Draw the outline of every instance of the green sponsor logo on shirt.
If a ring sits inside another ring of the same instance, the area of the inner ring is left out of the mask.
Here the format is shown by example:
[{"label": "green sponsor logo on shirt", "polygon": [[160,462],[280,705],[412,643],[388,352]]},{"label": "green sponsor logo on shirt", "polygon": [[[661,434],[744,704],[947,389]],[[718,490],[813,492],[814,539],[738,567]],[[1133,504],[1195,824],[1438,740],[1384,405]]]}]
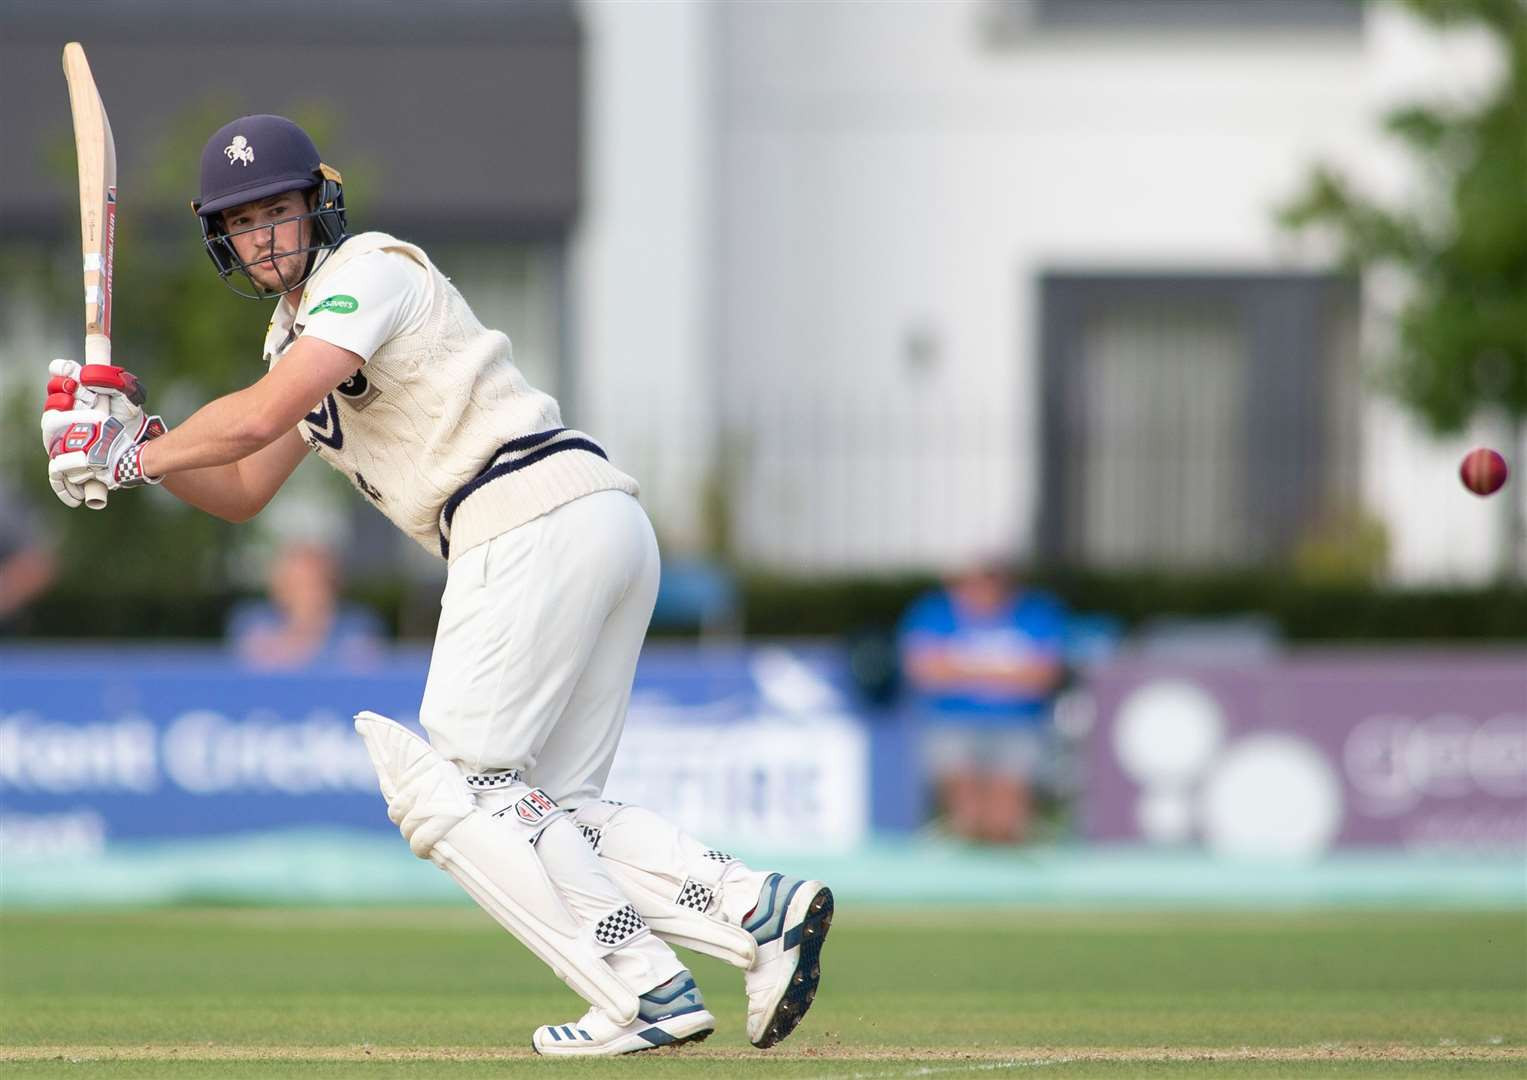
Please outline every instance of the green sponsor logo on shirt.
[{"label": "green sponsor logo on shirt", "polygon": [[345,314],[352,313],[358,309],[359,303],[353,296],[339,294],[326,298],[308,311],[309,316],[326,311],[331,311],[337,314]]}]

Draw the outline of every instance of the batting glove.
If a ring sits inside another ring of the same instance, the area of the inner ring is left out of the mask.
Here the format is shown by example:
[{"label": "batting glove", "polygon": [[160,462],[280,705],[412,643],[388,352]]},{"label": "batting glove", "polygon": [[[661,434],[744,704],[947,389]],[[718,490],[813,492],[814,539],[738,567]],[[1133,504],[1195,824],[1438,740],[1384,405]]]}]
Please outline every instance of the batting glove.
[{"label": "batting glove", "polygon": [[145,414],[136,428],[128,428],[118,419],[97,409],[71,411],[63,416],[69,422],[57,439],[50,454],[49,472],[50,482],[61,501],[70,506],[76,506],[83,501],[83,485],[90,479],[101,480],[109,491],[157,483],[161,480],[145,476],[138,461],[144,443],[166,432],[162,418]]},{"label": "batting glove", "polygon": [[50,377],[44,411],[66,411],[79,408],[99,408],[119,418],[126,424],[137,421],[147,396],[142,381],[126,369],[112,365],[81,365],[72,360],[58,359],[49,365]]},{"label": "batting glove", "polygon": [[72,508],[84,501],[84,485],[91,478],[102,480],[109,490],[159,482],[145,477],[137,461],[142,443],[165,432],[161,418],[144,414],[141,406],[146,397],[141,383],[129,371],[110,365],[80,365],[70,360],[55,360],[50,366],[51,376],[41,424],[44,443],[50,457],[49,478],[58,498]]}]

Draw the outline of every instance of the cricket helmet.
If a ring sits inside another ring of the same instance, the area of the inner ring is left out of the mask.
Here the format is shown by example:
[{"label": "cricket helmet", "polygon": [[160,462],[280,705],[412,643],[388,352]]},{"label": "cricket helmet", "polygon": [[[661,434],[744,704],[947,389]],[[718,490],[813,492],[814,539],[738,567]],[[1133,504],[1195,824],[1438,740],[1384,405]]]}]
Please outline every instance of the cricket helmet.
[{"label": "cricket helmet", "polygon": [[[200,197],[191,204],[200,222],[204,244],[222,280],[238,295],[264,300],[281,294],[260,287],[249,274],[249,266],[239,257],[223,222],[222,211],[289,191],[317,192],[311,209],[293,218],[312,222],[308,245],[289,251],[272,252],[263,262],[305,252],[307,260],[302,277],[286,285],[287,290],[301,286],[315,271],[320,253],[336,249],[348,236],[341,175],[323,162],[313,141],[301,127],[286,118],[273,115],[252,115],[235,120],[219,129],[206,143],[200,162]],[[245,289],[229,277],[241,271],[252,291]],[[273,224],[261,224],[240,232],[275,228]]]}]

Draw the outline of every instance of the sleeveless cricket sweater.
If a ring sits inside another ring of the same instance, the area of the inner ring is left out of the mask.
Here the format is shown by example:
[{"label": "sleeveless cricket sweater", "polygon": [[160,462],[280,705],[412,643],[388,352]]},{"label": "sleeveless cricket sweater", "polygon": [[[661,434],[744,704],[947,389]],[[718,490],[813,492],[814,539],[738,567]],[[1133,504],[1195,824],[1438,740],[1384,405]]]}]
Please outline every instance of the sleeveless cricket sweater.
[{"label": "sleeveless cricket sweater", "polygon": [[602,448],[583,433],[563,428],[557,401],[532,387],[513,362],[511,343],[505,334],[483,327],[458,291],[418,247],[382,233],[370,232],[352,237],[328,256],[306,285],[289,333],[272,324],[264,355],[272,368],[299,335],[332,274],[351,259],[382,250],[412,259],[428,271],[429,312],[417,330],[388,339],[353,377],[327,395],[298,426],[306,442],[397,526],[426,549],[448,559],[582,496],[609,489],[638,494],[636,481],[609,463]]}]

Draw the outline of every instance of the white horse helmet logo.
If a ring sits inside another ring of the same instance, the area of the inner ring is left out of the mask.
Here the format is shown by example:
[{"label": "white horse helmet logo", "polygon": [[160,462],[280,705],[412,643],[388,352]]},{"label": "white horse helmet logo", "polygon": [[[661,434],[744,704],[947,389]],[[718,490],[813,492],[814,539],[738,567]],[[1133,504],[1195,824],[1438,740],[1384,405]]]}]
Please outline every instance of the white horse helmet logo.
[{"label": "white horse helmet logo", "polygon": [[231,143],[224,149],[224,153],[228,157],[230,165],[236,162],[242,162],[246,167],[254,161],[254,153],[246,138],[241,135],[233,136]]}]

